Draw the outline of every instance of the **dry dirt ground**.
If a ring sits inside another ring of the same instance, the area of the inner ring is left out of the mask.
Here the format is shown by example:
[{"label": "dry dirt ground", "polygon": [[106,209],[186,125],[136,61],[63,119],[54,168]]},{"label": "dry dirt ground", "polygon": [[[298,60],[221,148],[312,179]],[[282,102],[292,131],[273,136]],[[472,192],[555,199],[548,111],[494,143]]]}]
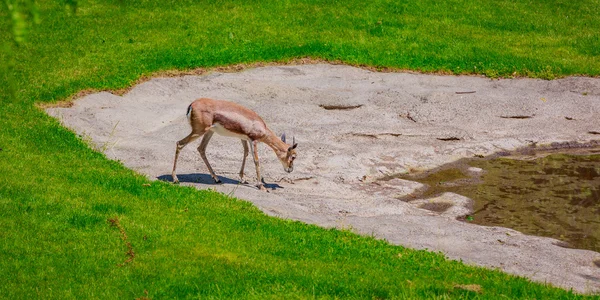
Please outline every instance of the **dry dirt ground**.
[{"label": "dry dirt ground", "polygon": [[[208,75],[153,79],[138,85],[122,97],[103,91],[78,99],[71,108],[51,108],[46,110],[110,157],[151,178],[169,181],[176,141],[186,136],[190,130],[185,115],[188,104],[200,97],[232,100],[258,112],[273,131],[296,137],[298,156],[293,174],[285,173],[271,149],[262,144],[260,148],[261,166],[270,193],[260,192],[251,185],[239,184],[238,176],[243,150],[239,140],[214,135],[206,154],[224,184],[214,185],[196,149],[199,141],[183,149],[178,166],[178,175],[183,184],[203,189],[209,188],[250,201],[267,214],[328,227],[350,228],[362,234],[372,235],[408,247],[441,251],[449,258],[504,271],[581,292],[600,292],[600,267],[595,264],[600,258],[600,253],[559,247],[553,239],[526,235],[507,228],[479,226],[455,220],[457,215],[469,213],[470,200],[456,194],[445,194],[428,202],[450,202],[456,205],[443,213],[429,211],[395,198],[413,192],[420,184],[399,179],[383,182],[376,180],[386,175],[433,168],[463,158],[515,149],[526,145],[570,141],[588,141],[600,138],[600,79],[574,77],[551,81],[528,79],[491,79],[469,76],[440,76],[404,73],[380,73],[342,65],[315,64],[311,65],[259,67],[236,73],[213,72]],[[246,167],[247,178],[254,182],[254,166],[250,159]]]}]

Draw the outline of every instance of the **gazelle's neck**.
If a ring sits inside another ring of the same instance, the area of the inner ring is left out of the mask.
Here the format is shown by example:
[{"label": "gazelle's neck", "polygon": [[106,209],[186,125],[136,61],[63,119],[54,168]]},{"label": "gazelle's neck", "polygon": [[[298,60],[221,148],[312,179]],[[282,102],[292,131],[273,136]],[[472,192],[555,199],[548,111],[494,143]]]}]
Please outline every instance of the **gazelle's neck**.
[{"label": "gazelle's neck", "polygon": [[286,153],[289,147],[289,145],[284,142],[277,136],[271,131],[269,131],[269,135],[262,141],[274,150],[278,156],[283,153]]}]

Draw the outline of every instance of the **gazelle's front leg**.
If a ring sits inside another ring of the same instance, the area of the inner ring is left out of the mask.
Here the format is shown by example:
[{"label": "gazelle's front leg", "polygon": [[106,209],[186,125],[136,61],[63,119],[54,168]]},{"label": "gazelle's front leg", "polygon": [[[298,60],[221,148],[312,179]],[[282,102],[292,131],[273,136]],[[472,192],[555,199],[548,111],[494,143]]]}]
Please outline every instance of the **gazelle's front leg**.
[{"label": "gazelle's front leg", "polygon": [[261,190],[265,191],[269,191],[264,187],[262,178],[260,174],[260,169],[257,145],[258,147],[258,141],[254,140],[249,143],[253,154],[253,157],[256,169],[257,177],[258,185],[257,183],[257,188]]},{"label": "gazelle's front leg", "polygon": [[204,135],[204,136],[198,149],[199,152],[209,171],[212,178],[214,179],[215,183],[221,183],[221,182],[216,175],[213,170],[207,159],[206,154],[205,155],[206,148],[213,134],[213,131],[207,131]]},{"label": "gazelle's front leg", "polygon": [[241,169],[239,174],[241,183],[247,183],[247,182],[244,178],[244,172],[246,160],[247,157],[249,152],[248,147],[248,143],[247,141],[242,139],[241,141],[243,146],[244,151]]}]

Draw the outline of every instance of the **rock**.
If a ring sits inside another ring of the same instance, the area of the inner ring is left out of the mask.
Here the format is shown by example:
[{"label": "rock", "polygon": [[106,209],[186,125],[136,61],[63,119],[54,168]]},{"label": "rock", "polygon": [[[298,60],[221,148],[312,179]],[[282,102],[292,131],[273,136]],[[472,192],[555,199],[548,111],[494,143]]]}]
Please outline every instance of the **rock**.
[{"label": "rock", "polygon": [[447,192],[437,197],[426,199],[420,199],[409,202],[422,208],[437,212],[442,216],[450,218],[455,218],[465,216],[473,213],[473,200],[467,197],[458,194]]},{"label": "rock", "polygon": [[467,170],[467,171],[472,173],[479,174],[483,172],[484,170],[480,168],[474,167],[469,167]]}]

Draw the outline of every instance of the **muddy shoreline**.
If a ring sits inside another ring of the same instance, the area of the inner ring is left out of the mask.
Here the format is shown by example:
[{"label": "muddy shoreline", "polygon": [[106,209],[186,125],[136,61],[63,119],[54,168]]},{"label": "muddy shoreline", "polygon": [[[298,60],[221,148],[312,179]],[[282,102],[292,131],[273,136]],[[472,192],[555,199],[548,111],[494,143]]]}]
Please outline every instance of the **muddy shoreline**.
[{"label": "muddy shoreline", "polygon": [[[564,247],[600,251],[600,218],[597,214],[600,210],[600,149],[596,140],[586,143],[556,143],[552,145],[532,145],[512,151],[483,157],[463,158],[437,168],[425,171],[387,176],[375,183],[384,183],[397,178],[422,183],[423,187],[410,194],[398,198],[421,208],[448,215],[452,208],[458,220],[480,225],[508,227],[530,235],[551,237],[559,240],[554,244]],[[446,197],[439,197],[447,192],[470,198],[460,203],[454,203]],[[463,209],[456,209],[456,204]]]}]

